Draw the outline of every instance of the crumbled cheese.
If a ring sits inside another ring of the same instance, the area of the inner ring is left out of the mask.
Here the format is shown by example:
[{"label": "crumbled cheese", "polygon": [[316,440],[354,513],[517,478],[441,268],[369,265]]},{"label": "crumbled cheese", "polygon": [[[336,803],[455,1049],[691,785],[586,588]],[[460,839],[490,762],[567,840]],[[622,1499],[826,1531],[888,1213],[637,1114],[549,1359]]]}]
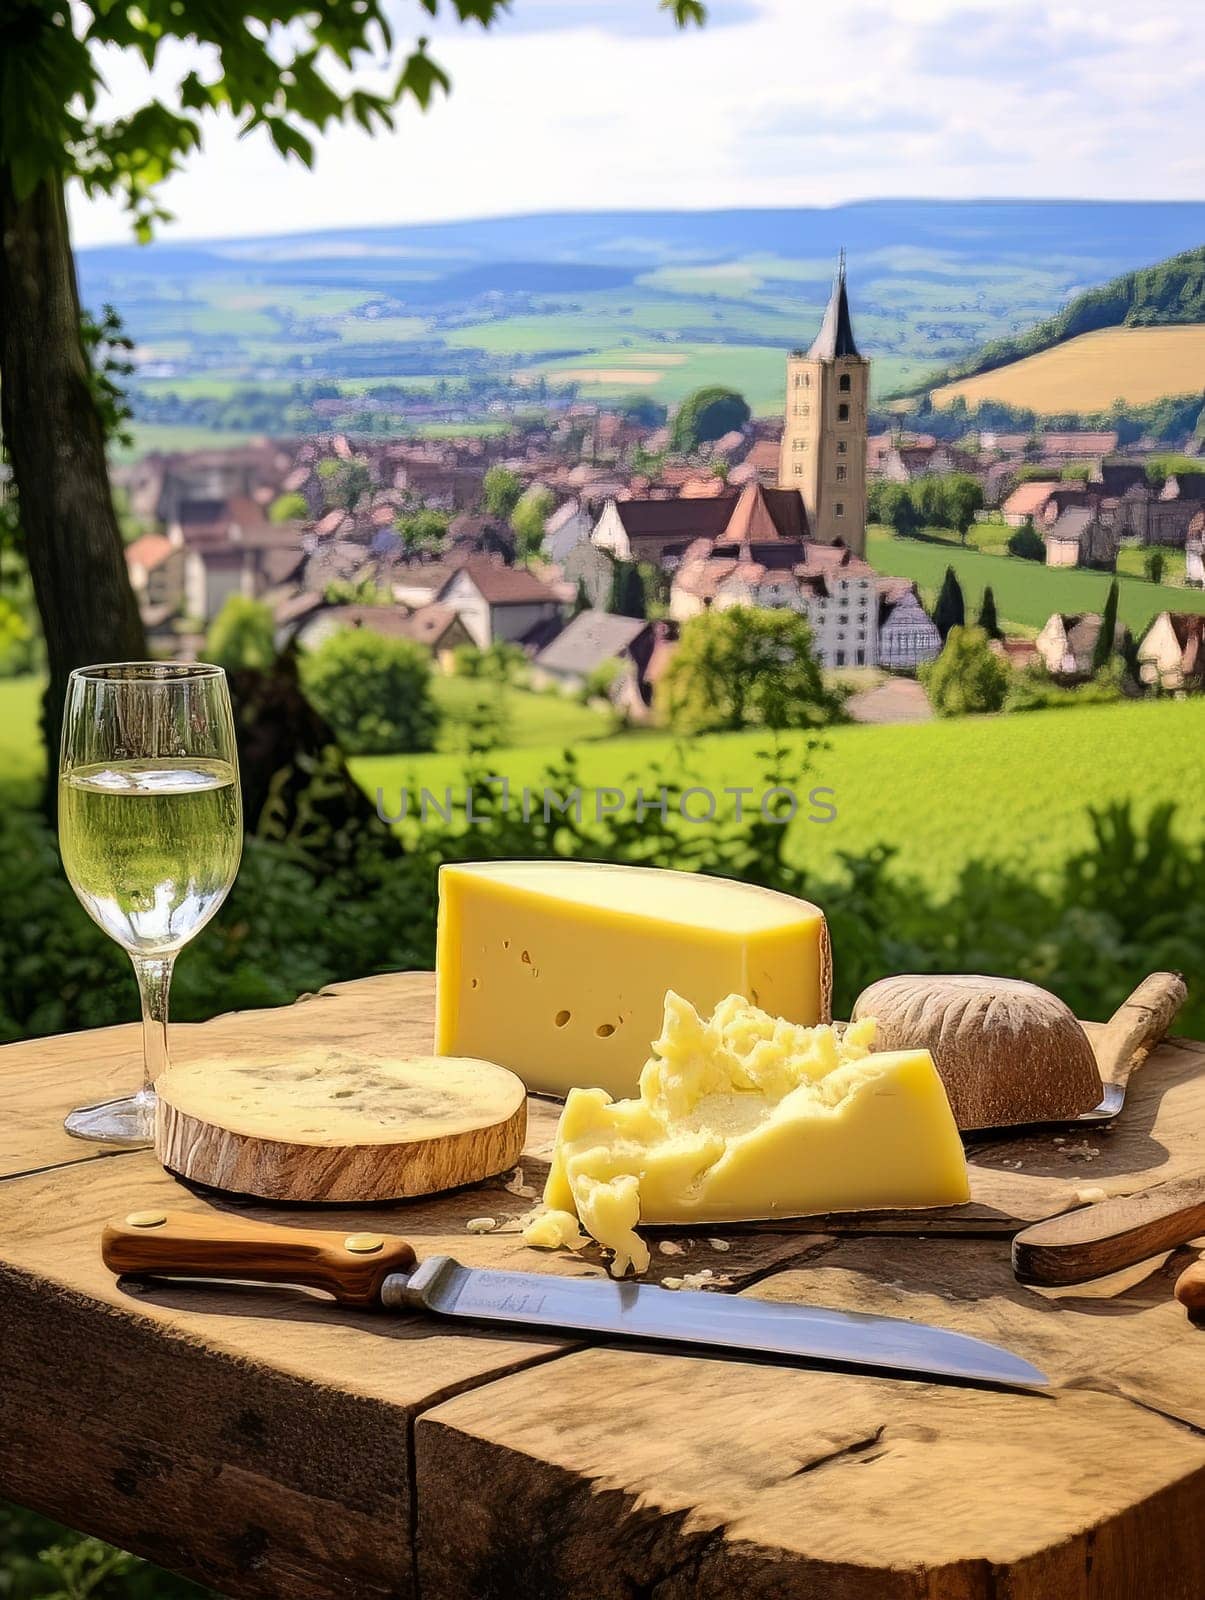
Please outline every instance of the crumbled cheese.
[{"label": "crumbled cheese", "polygon": [[495,1230],[498,1225],[497,1219],[492,1217],[478,1217],[469,1220],[466,1224],[466,1231],[472,1234],[484,1234]]},{"label": "crumbled cheese", "polygon": [[683,1288],[684,1278],[676,1276],[670,1276],[661,1280],[661,1286],[666,1289],[671,1290],[677,1290]]},{"label": "crumbled cheese", "polygon": [[1083,1204],[1095,1204],[1108,1199],[1108,1194],[1103,1188],[1091,1186],[1078,1188],[1075,1192],[1075,1198]]},{"label": "crumbled cheese", "polygon": [[663,1240],[658,1245],[658,1249],[660,1254],[668,1256],[679,1256],[684,1253],[681,1245],[675,1241]]},{"label": "crumbled cheese", "polygon": [[710,1248],[718,1252],[728,1252],[731,1247],[729,1241],[719,1238],[711,1238],[707,1241]]},{"label": "crumbled cheese", "polygon": [[734,994],[719,1003],[709,1020],[673,991],[666,993],[663,1029],[641,1074],[639,1098],[615,1101],[602,1089],[572,1088],[561,1117],[544,1199],[551,1208],[576,1211],[583,1226],[602,1246],[615,1250],[614,1276],[650,1257],[635,1231],[637,1224],[680,1226],[855,1209],[958,1204],[969,1198],[965,1157],[944,1089],[928,1051],[873,1052],[875,1022],[866,1018],[838,1033],[830,1026],[805,1027],[771,1015]]},{"label": "crumbled cheese", "polygon": [[548,1210],[538,1209],[523,1221],[523,1242],[532,1247],[548,1249],[577,1247],[585,1242],[576,1215],[562,1210]]},{"label": "crumbled cheese", "polygon": [[1082,1143],[1071,1145],[1067,1145],[1063,1153],[1068,1156],[1080,1158],[1086,1161],[1096,1159],[1100,1154],[1099,1148],[1091,1146],[1085,1139]]}]

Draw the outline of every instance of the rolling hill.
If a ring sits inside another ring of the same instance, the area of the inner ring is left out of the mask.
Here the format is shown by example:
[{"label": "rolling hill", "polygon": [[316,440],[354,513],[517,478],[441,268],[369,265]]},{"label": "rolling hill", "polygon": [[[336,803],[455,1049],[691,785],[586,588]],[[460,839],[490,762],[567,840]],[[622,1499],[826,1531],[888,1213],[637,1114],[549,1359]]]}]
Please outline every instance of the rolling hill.
[{"label": "rolling hill", "polygon": [[1134,407],[1205,388],[1205,326],[1205,322],[1162,327],[1117,327],[1086,333],[1008,364],[934,389],[930,398],[939,409],[960,397],[972,411],[985,399],[1046,415],[1103,413],[1120,400]]},{"label": "rolling hill", "polygon": [[911,390],[913,394],[929,392],[938,407],[960,397],[972,408],[985,399],[1045,414],[1102,412],[1121,399],[1134,406],[1205,388],[1205,247],[1197,247],[1150,266],[1126,273],[1076,296],[1058,312],[1020,335],[993,340]]},{"label": "rolling hill", "polygon": [[140,421],[164,427],[248,432],[316,427],[315,415],[355,431],[398,431],[436,395],[454,420],[486,418],[492,405],[519,406],[559,392],[602,398],[638,393],[667,404],[704,382],[732,382],[765,415],[781,409],[783,360],[787,350],[811,338],[826,298],[837,250],[846,245],[859,343],[873,359],[876,391],[904,390],[941,363],[949,376],[968,352],[1013,339],[1095,283],[1137,270],[1151,253],[1184,251],[1205,237],[1205,204],[1154,202],[943,202],[912,200],[783,210],[569,213],[234,240],[113,246],[81,251],[78,264],[86,304],[117,306],[139,348],[134,403]]}]

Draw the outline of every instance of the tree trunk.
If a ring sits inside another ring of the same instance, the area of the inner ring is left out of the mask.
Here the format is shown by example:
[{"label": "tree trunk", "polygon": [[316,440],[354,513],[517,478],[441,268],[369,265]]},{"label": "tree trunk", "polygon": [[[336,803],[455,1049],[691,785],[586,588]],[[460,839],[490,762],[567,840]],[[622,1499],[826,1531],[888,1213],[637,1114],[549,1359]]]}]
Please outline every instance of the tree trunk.
[{"label": "tree trunk", "polygon": [[61,180],[48,178],[22,202],[16,199],[9,171],[0,165],[0,424],[12,467],[29,568],[47,650],[49,679],[42,709],[48,768],[48,806],[52,809],[64,697],[70,670],[86,663],[147,657],[146,636],[129,580],[108,478],[103,432],[91,390],[80,330],[80,306]]}]

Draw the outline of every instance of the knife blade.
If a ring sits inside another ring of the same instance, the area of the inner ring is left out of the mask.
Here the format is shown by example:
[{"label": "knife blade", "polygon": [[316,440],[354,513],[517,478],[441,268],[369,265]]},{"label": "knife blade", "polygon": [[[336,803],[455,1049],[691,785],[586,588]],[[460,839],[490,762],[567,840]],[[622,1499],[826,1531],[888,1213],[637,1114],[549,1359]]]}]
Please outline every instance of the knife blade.
[{"label": "knife blade", "polygon": [[1004,1348],[955,1331],[907,1320],[820,1306],[774,1303],[701,1291],[671,1290],[644,1283],[465,1267],[447,1256],[433,1255],[420,1264],[410,1244],[401,1238],[365,1233],[337,1233],[256,1223],[220,1215],[146,1211],[109,1223],[102,1237],[102,1259],[117,1274],[290,1283],[327,1290],[339,1303],[425,1313],[473,1323],[499,1323],[546,1331],[587,1332],[624,1339],[694,1345],[814,1362],[1025,1388],[1042,1387],[1049,1381],[1037,1368]]}]

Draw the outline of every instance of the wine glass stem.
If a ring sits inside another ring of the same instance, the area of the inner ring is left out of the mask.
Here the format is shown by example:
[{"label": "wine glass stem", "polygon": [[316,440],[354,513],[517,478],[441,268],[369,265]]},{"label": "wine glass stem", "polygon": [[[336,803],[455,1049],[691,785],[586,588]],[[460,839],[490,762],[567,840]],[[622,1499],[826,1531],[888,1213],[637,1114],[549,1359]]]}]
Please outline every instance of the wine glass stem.
[{"label": "wine glass stem", "polygon": [[168,1064],[168,1044],[167,1031],[170,987],[175,956],[151,957],[133,955],[132,959],[140,994],[143,1030],[144,1054],[143,1094],[152,1091],[155,1083]]}]

